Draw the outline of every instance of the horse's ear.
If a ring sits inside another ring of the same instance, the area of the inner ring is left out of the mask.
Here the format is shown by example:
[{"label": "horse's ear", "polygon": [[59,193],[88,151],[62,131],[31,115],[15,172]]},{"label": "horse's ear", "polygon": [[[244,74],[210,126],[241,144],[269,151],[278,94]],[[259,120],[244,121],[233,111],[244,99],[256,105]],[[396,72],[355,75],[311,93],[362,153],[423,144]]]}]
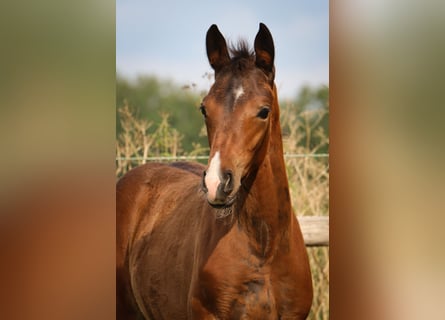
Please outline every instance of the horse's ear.
[{"label": "horse's ear", "polygon": [[259,30],[257,34],[255,39],[254,46],[256,57],[256,65],[264,71],[271,81],[273,81],[275,73],[274,62],[274,45],[272,36],[268,28],[262,23],[260,23]]},{"label": "horse's ear", "polygon": [[215,24],[214,24],[207,30],[206,41],[206,46],[208,59],[210,64],[215,71],[215,74],[219,72],[224,66],[230,62],[230,58],[225,39]]}]

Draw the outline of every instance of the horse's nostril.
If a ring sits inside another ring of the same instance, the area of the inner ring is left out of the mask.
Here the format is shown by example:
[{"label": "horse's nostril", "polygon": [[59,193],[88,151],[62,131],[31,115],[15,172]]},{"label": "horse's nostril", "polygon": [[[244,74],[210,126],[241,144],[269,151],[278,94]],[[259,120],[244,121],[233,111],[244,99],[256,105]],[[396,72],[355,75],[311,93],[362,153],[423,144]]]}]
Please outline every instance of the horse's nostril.
[{"label": "horse's nostril", "polygon": [[208,191],[205,181],[206,173],[206,171],[203,171],[202,182],[202,191],[203,189],[204,193],[207,193]]},{"label": "horse's nostril", "polygon": [[233,190],[233,176],[232,172],[228,170],[228,171],[225,172],[224,177],[225,181],[224,186],[224,192],[228,194],[229,193]]}]

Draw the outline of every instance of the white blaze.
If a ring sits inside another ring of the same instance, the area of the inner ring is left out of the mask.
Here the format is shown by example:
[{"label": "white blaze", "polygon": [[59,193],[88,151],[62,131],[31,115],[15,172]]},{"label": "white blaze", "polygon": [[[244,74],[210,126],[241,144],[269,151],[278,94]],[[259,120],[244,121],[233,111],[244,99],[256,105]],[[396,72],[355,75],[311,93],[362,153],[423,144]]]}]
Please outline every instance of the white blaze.
[{"label": "white blaze", "polygon": [[244,91],[242,86],[240,86],[234,90],[235,103],[244,93]]},{"label": "white blaze", "polygon": [[207,196],[210,201],[215,200],[218,186],[221,183],[220,176],[221,169],[220,154],[218,150],[214,155],[210,162],[210,164],[205,177],[205,182],[208,192]]}]

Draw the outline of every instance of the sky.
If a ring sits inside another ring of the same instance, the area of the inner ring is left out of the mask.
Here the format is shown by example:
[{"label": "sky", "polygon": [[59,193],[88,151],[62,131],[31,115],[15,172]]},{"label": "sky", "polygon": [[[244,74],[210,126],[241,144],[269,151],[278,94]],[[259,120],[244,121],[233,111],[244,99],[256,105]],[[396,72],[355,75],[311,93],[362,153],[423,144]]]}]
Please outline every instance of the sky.
[{"label": "sky", "polygon": [[130,80],[135,79],[140,75],[155,75],[163,79],[172,80],[180,86],[195,84],[199,90],[209,89],[212,81],[204,76],[212,71],[206,56],[205,37],[208,28],[213,24],[217,24],[218,28],[228,41],[235,42],[241,38],[246,39],[252,46],[261,21],[267,25],[274,39],[275,49],[276,84],[280,98],[291,98],[296,96],[302,85],[328,85],[329,77],[329,0],[309,0],[277,1],[253,0],[243,1],[237,0],[217,1],[191,0],[187,1],[171,0],[156,1],[150,0],[116,0],[116,66],[117,74]]}]

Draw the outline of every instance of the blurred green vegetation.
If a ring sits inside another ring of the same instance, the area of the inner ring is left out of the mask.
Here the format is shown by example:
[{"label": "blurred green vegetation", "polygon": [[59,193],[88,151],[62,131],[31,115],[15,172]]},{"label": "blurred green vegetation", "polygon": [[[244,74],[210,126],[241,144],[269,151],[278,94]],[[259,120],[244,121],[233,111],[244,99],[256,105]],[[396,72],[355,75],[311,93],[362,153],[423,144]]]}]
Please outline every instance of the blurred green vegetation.
[{"label": "blurred green vegetation", "polygon": [[[193,150],[193,144],[198,143],[202,145],[207,145],[207,141],[206,137],[200,134],[203,124],[202,116],[198,109],[202,98],[198,93],[189,88],[182,88],[170,81],[166,80],[161,80],[153,76],[143,76],[139,77],[134,81],[130,81],[117,75],[116,100],[116,104],[117,108],[116,113],[116,134],[119,135],[122,131],[120,116],[117,110],[127,105],[135,111],[136,117],[147,120],[156,124],[161,122],[165,114],[169,114],[169,124],[183,135],[183,149],[188,152]],[[153,133],[155,129],[154,125],[149,133]]]},{"label": "blurred green vegetation", "polygon": [[[141,76],[131,81],[118,75],[116,86],[116,134],[118,135],[122,133],[119,109],[127,105],[134,111],[136,117],[156,124],[160,124],[165,114],[169,115],[169,124],[182,135],[182,147],[186,154],[196,149],[196,144],[206,147],[208,143],[203,128],[204,123],[198,108],[202,99],[203,95],[192,87],[182,87],[169,80],[160,79],[154,76]],[[329,90],[327,86],[310,87],[306,86],[297,91],[294,98],[280,101],[282,114],[292,114],[296,116],[294,120],[305,125],[297,126],[304,138],[299,142],[311,150],[315,146],[319,146],[322,138],[314,131],[306,132],[304,128],[308,125],[315,128],[322,127],[324,133],[329,136]],[[288,123],[282,123],[284,135],[288,135],[292,129]],[[322,153],[328,152],[328,145],[325,144],[315,152]],[[156,130],[156,125],[148,129],[149,134]]]},{"label": "blurred green vegetation", "polygon": [[303,147],[315,153],[329,153],[329,143],[324,141],[329,139],[329,87],[322,85],[316,87],[304,86],[301,88],[293,99],[280,101],[281,115],[281,124],[284,137],[292,135],[291,130],[298,130],[302,136],[297,145]]}]

